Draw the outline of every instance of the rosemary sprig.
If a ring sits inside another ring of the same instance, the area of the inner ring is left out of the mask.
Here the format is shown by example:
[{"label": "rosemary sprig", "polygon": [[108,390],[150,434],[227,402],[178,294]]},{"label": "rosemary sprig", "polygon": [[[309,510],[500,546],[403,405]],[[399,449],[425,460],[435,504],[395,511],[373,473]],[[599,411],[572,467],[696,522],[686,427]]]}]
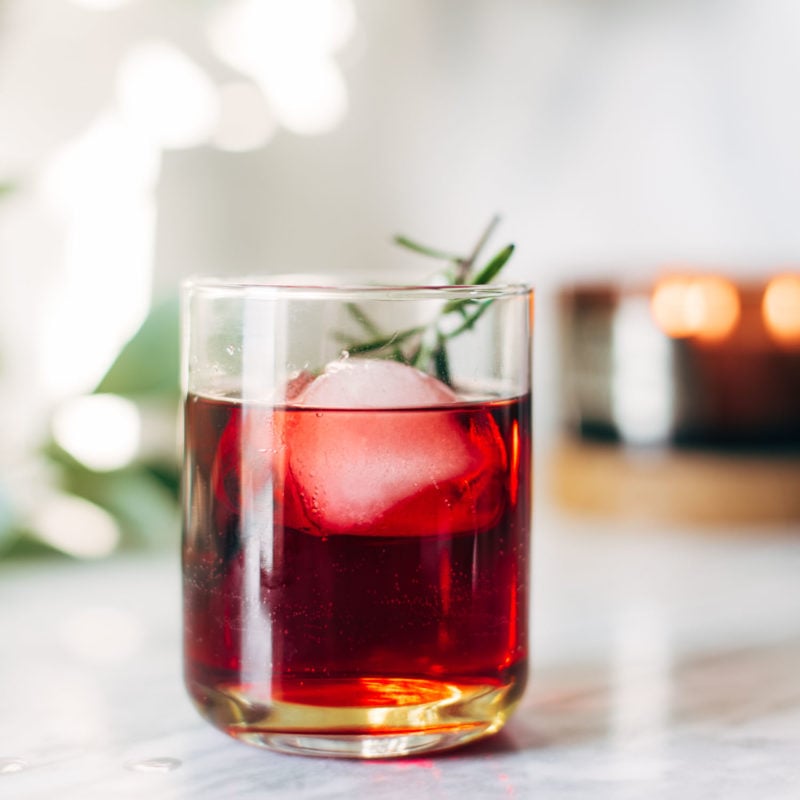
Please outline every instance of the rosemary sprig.
[{"label": "rosemary sprig", "polygon": [[[397,336],[391,337],[386,337],[375,322],[355,303],[349,303],[345,305],[351,317],[373,338],[372,344],[377,344],[381,345],[370,349],[379,350],[391,346],[392,348],[392,357],[396,360],[402,362],[406,360],[399,345],[404,339],[398,340]],[[357,353],[359,345],[355,343],[348,348],[348,353]],[[346,341],[347,337],[339,336],[340,339]],[[369,352],[369,350],[365,351],[361,349],[361,352]],[[362,348],[366,345],[362,344]],[[383,341],[382,345],[379,344]]]},{"label": "rosemary sprig", "polygon": [[[349,354],[378,354],[387,350],[391,358],[430,372],[446,384],[451,385],[452,379],[447,348],[448,341],[472,328],[493,302],[492,298],[480,301],[472,298],[460,298],[447,302],[435,320],[427,326],[419,326],[388,334],[355,303],[348,304],[347,309],[353,319],[369,338],[365,341],[359,341],[342,334],[337,335]],[[447,263],[448,267],[444,272],[450,285],[486,285],[498,276],[514,252],[514,244],[506,245],[476,272],[476,264],[500,220],[498,216],[493,216],[468,257],[464,257],[419,243],[405,236],[394,236],[395,243],[420,255]],[[451,322],[445,327],[442,322],[454,314],[460,315],[460,320],[454,327]]]},{"label": "rosemary sprig", "polygon": [[476,285],[484,285],[489,283],[497,276],[513,254],[515,248],[515,244],[509,244],[493,257],[489,262],[478,274],[471,282]]},{"label": "rosemary sprig", "polygon": [[470,276],[476,262],[500,221],[499,215],[494,215],[480,237],[473,249],[472,253],[465,259],[459,262],[454,283],[463,284],[470,284]]},{"label": "rosemary sprig", "polygon": [[356,304],[351,302],[345,305],[352,318],[370,335],[376,337],[381,337],[382,333],[376,323],[370,319],[366,313]]}]

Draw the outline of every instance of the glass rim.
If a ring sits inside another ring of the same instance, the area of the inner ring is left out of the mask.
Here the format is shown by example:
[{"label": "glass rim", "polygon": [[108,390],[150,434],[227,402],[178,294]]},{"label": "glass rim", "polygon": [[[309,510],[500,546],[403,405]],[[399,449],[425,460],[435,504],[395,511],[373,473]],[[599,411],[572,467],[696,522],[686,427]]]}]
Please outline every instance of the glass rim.
[{"label": "glass rim", "polygon": [[301,299],[342,299],[355,296],[367,299],[452,299],[460,298],[491,299],[526,295],[533,292],[533,286],[524,282],[477,284],[402,284],[363,282],[336,282],[335,276],[307,275],[297,274],[222,278],[201,276],[185,279],[181,284],[181,291],[184,296],[202,295],[210,299],[219,298],[274,298],[285,296]]}]

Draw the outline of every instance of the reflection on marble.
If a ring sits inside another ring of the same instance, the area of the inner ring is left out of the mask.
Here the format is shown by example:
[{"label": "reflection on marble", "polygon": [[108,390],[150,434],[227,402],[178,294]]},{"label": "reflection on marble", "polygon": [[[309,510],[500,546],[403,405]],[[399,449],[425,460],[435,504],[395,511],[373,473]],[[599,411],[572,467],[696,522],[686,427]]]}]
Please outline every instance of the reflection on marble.
[{"label": "reflection on marble", "polygon": [[[25,766],[0,770],[0,796],[21,800],[44,798],[131,798],[207,800],[211,798],[347,798],[368,793],[371,798],[604,798],[797,798],[800,787],[800,540],[794,531],[743,531],[733,538],[674,531],[620,531],[550,519],[539,522],[536,547],[534,625],[535,669],[530,689],[508,727],[493,739],[435,757],[386,762],[357,762],[305,759],[260,751],[229,740],[198,719],[180,683],[178,562],[125,560],[102,564],[0,565],[4,657],[0,662],[0,764]],[[95,644],[110,642],[105,658],[97,656]],[[131,769],[132,764],[156,765],[151,769]]]}]

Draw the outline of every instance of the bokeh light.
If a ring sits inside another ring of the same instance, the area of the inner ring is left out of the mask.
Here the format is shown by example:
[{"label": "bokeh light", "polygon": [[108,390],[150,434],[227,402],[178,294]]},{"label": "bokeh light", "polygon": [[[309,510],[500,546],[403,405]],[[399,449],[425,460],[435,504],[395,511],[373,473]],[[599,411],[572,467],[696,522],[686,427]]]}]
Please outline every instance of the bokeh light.
[{"label": "bokeh light", "polygon": [[765,325],[769,333],[774,339],[783,344],[800,344],[800,275],[791,274],[774,277],[768,284],[764,294],[762,305],[762,312]]},{"label": "bokeh light", "polygon": [[82,498],[54,491],[34,510],[30,521],[32,528],[37,531],[38,538],[55,548],[75,557],[86,558],[100,558],[110,555],[116,548],[120,540],[120,529],[117,523],[109,513],[95,504]]},{"label": "bokeh light", "polygon": [[162,148],[175,149],[194,147],[208,140],[216,125],[218,110],[217,93],[211,81],[202,70],[178,48],[164,41],[143,41],[131,48],[124,58],[119,70],[117,82],[117,93],[122,116],[129,126]]},{"label": "bokeh light", "polygon": [[236,81],[222,85],[219,91],[219,118],[213,137],[213,142],[219,149],[231,152],[243,152],[257,149],[265,145],[273,136],[277,128],[277,124],[269,109],[262,93],[254,84],[244,81]]},{"label": "bokeh light", "polygon": [[280,123],[290,131],[303,135],[317,135],[331,131],[338,126],[346,114],[348,103],[347,89],[340,70],[332,55],[347,42],[355,28],[355,12],[350,0],[298,0],[288,3],[277,0],[240,0],[222,6],[209,18],[208,35],[213,50],[220,59],[258,83]]},{"label": "bokeh light", "polygon": [[139,450],[141,425],[138,409],[130,400],[119,396],[98,394],[74,398],[66,401],[55,412],[52,423],[54,439],[64,450],[90,469],[97,471],[113,470],[126,466],[135,458]]},{"label": "bokeh light", "polygon": [[652,294],[651,311],[654,318],[659,327],[669,336],[675,338],[685,338],[692,334],[686,315],[686,300],[691,280],[687,278],[673,276],[661,280],[656,286]]},{"label": "bokeh light", "polygon": [[86,391],[98,382],[122,346],[143,320],[150,301],[153,244],[156,211],[154,193],[160,167],[160,151],[133,133],[116,114],[108,113],[96,118],[85,131],[59,148],[43,167],[40,183],[43,199],[67,230],[60,273],[42,289],[43,322],[38,339],[41,385],[55,399]]},{"label": "bokeh light", "polygon": [[653,291],[651,305],[651,312],[657,324],[665,334],[673,338],[695,337],[700,340],[710,342],[721,341],[730,335],[739,320],[741,309],[741,303],[737,289],[731,281],[719,276],[708,275],[695,277],[679,276],[670,276],[659,281]]}]

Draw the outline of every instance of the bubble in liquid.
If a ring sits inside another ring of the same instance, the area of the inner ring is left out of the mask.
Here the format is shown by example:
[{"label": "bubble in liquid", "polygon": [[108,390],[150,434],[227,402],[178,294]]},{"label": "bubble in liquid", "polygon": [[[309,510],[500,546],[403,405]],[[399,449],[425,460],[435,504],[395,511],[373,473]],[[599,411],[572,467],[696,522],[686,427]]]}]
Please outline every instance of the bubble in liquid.
[{"label": "bubble in liquid", "polygon": [[26,770],[29,766],[28,762],[22,759],[13,757],[0,757],[0,774],[12,774]]},{"label": "bubble in liquid", "polygon": [[182,763],[180,759],[167,757],[160,757],[126,762],[125,768],[131,771],[151,773],[164,773],[172,771],[180,767]]}]

